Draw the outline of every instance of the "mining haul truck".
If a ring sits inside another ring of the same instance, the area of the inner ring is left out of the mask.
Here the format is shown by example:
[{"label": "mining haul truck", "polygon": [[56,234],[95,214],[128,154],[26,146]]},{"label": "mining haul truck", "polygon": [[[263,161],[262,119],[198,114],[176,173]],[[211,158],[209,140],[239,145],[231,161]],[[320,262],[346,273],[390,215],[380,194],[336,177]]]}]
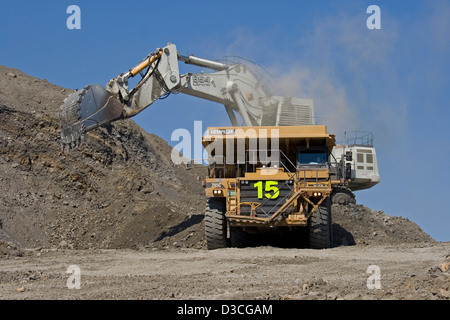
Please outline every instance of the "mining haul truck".
[{"label": "mining haul truck", "polygon": [[326,126],[281,126],[277,127],[208,128],[202,142],[209,155],[208,177],[205,181],[206,194],[208,198],[205,216],[205,229],[207,249],[225,248],[231,244],[239,246],[243,234],[270,233],[296,230],[300,232],[306,232],[310,248],[327,248],[332,246],[331,196],[332,188],[330,170],[330,154],[335,144],[335,135],[327,133]]}]

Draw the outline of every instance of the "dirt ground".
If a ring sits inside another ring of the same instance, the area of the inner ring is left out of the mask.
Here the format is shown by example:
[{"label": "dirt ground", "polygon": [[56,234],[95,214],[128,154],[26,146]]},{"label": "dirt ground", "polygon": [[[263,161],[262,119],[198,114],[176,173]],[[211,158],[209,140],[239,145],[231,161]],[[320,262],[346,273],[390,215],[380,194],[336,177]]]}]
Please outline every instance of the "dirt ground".
[{"label": "dirt ground", "polygon": [[[121,249],[67,250],[56,249],[24,250],[11,247],[7,258],[0,261],[0,299],[129,299],[200,300],[209,299],[232,300],[276,300],[285,299],[308,300],[343,299],[347,300],[378,299],[449,299],[450,295],[450,243],[424,243],[392,246],[380,245],[366,245],[344,246],[323,250],[278,248],[269,246],[243,249],[231,248],[210,251],[201,249],[143,249],[139,250]],[[79,278],[74,272],[71,266],[79,267]],[[74,287],[78,282],[79,288]]]},{"label": "dirt ground", "polygon": [[[356,204],[346,206],[332,205],[334,247],[327,250],[291,249],[274,242],[258,241],[248,248],[232,248],[210,251],[205,249],[203,221],[206,200],[201,182],[207,170],[201,167],[188,170],[183,166],[173,164],[171,157],[172,148],[164,140],[143,130],[131,120],[121,121],[88,133],[86,144],[68,154],[62,153],[60,148],[58,110],[62,100],[72,91],[0,65],[0,299],[154,299],[175,300],[198,299],[318,300],[331,299],[424,299],[450,299],[450,281],[449,277],[450,243],[438,243],[413,222],[395,213],[391,215]],[[68,289],[77,283],[81,284],[79,289]]]}]

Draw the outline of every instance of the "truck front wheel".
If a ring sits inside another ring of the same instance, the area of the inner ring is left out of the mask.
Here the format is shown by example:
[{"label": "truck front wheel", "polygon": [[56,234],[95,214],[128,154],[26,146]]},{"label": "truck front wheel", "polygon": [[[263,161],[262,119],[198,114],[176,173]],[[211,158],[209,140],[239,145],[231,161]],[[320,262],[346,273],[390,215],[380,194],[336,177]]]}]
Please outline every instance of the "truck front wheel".
[{"label": "truck front wheel", "polygon": [[327,197],[321,204],[312,214],[309,219],[308,225],[309,231],[309,247],[316,249],[321,249],[328,248],[332,247],[332,241],[333,243],[332,234],[331,205],[330,197]]},{"label": "truck front wheel", "polygon": [[222,198],[208,198],[207,203],[205,214],[205,227],[206,245],[208,250],[223,248],[228,247],[228,242],[226,237],[227,233],[227,224],[225,215],[226,209],[225,200]]}]

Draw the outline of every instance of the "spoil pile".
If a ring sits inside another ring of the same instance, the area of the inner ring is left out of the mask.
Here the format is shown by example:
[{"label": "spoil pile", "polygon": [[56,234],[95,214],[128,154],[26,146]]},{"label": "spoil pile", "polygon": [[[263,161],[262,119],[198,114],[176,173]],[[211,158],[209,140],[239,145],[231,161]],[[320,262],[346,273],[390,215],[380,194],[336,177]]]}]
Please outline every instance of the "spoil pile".
[{"label": "spoil pile", "polygon": [[374,211],[360,204],[350,204],[345,206],[339,205],[332,205],[333,233],[335,246],[346,245],[386,245],[406,243],[432,243],[436,241],[426,233],[415,223],[406,218],[388,215],[381,211]]},{"label": "spoil pile", "polygon": [[[86,141],[81,147],[65,155],[60,151],[58,107],[71,90],[56,86],[45,80],[29,76],[18,70],[0,66],[0,212],[0,242],[8,242],[10,248],[21,247],[71,248],[76,249],[99,248],[184,247],[204,248],[203,219],[205,196],[201,181],[206,175],[206,168],[187,169],[182,165],[175,165],[171,160],[172,148],[162,139],[146,132],[130,119],[111,124],[88,133]],[[393,243],[433,240],[411,221],[377,212],[360,205],[333,206],[334,231],[337,245]]]},{"label": "spoil pile", "polygon": [[131,120],[121,121],[88,133],[85,145],[66,154],[60,152],[58,107],[71,91],[51,84],[44,79],[33,78],[17,70],[0,66],[0,183],[2,187],[0,195],[0,228],[4,239],[26,247],[83,248],[134,248],[162,241],[167,237],[183,231],[183,236],[190,241],[184,245],[193,246],[202,241],[203,234],[189,228],[202,221],[201,216],[205,206],[204,193],[199,174],[207,173],[204,168],[198,171],[173,164],[171,157],[172,148],[163,140],[156,136],[145,132]]}]

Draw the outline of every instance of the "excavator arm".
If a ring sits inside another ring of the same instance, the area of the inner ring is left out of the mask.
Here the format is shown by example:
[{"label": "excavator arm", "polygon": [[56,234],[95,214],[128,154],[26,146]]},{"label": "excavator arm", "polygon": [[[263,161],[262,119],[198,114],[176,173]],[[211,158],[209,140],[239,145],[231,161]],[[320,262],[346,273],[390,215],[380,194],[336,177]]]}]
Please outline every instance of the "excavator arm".
[{"label": "excavator arm", "polygon": [[[61,144],[63,150],[74,148],[84,140],[86,132],[108,123],[118,120],[132,117],[145,109],[157,100],[172,93],[182,93],[208,100],[224,105],[232,125],[237,127],[239,123],[236,113],[241,117],[244,126],[308,125],[313,123],[313,100],[288,97],[282,97],[271,95],[260,73],[256,72],[254,66],[240,62],[224,63],[192,56],[183,56],[178,53],[175,44],[170,44],[151,53],[133,68],[108,81],[106,88],[98,84],[89,85],[71,94],[66,98],[61,106],[60,114],[61,130]],[[179,74],[179,62],[209,69],[213,72]],[[127,81],[139,74],[143,77],[131,90]]]}]

